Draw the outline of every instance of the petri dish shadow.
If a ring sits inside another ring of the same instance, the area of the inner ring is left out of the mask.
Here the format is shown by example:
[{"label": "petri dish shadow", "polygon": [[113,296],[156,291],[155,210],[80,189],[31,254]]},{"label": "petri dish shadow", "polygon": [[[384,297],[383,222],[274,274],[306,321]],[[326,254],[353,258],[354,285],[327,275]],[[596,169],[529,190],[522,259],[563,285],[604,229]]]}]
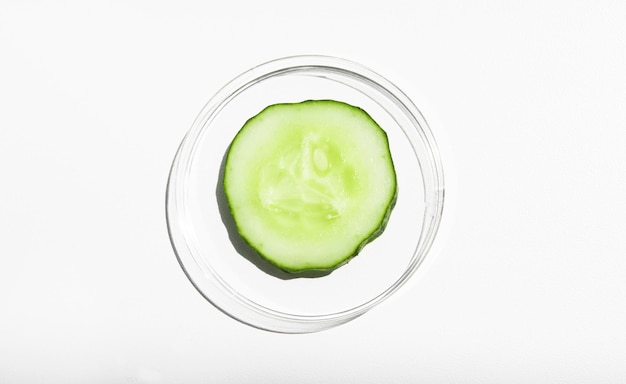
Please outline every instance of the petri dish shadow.
[{"label": "petri dish shadow", "polygon": [[226,160],[230,146],[229,146],[223,156],[220,167],[216,188],[216,198],[221,219],[228,233],[229,239],[237,253],[238,253],[262,271],[270,275],[283,280],[288,280],[298,278],[313,278],[322,277],[329,274],[334,270],[310,270],[299,272],[286,272],[267,260],[257,251],[245,241],[238,231],[225,194],[223,179],[224,180],[225,166]]}]

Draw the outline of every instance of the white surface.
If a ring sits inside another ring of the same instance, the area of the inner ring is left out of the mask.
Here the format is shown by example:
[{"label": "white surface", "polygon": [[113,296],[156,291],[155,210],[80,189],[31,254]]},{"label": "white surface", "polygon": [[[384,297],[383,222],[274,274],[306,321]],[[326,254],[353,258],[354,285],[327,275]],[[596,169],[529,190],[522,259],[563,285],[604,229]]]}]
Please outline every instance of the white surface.
[{"label": "white surface", "polygon": [[[388,2],[374,7],[333,1],[297,4],[290,2],[175,2],[39,2],[5,1],[0,4],[0,232],[0,383],[380,383],[588,383],[624,383],[626,372],[626,3],[620,1],[446,2]],[[178,266],[168,240],[164,216],[164,191],[169,166],[180,140],[207,99],[228,80],[253,65],[277,57],[304,53],[330,54],[358,61],[386,76],[411,96],[429,121],[440,142],[448,172],[449,200],[443,238],[412,284],[368,314],[339,328],[313,335],[278,335],[246,327],[213,308],[195,291]]]}]

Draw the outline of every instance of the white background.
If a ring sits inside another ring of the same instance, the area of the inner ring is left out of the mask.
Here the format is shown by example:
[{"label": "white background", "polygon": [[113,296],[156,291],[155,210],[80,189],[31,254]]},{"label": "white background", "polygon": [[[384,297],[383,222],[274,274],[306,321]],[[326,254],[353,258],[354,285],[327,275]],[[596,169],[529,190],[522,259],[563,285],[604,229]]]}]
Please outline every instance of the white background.
[{"label": "white background", "polygon": [[[373,7],[365,2],[111,1],[4,1],[0,10],[0,383],[626,383],[626,3],[622,1],[385,1]],[[227,81],[252,66],[277,57],[310,53],[334,55],[360,62],[387,77],[405,91],[425,114],[440,144],[449,188],[444,227],[433,252],[414,280],[390,300],[347,325],[312,335],[280,335],[252,329],[220,313],[197,293],[180,269],[168,240],[164,211],[165,186],[171,160],[179,143],[203,104]]]}]

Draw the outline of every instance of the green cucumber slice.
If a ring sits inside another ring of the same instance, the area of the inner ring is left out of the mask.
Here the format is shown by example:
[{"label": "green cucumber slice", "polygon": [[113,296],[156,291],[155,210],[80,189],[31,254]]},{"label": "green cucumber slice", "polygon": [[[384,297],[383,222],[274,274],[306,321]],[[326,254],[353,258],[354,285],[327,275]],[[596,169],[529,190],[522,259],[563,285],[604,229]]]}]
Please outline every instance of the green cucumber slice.
[{"label": "green cucumber slice", "polygon": [[286,272],[330,271],[344,264],[360,252],[365,245],[383,232],[397,197],[396,176],[386,133],[363,109],[341,102],[332,100],[309,100],[304,102],[271,105],[247,121],[232,141],[226,157],[223,182],[225,195],[238,232],[245,241],[265,259]]}]

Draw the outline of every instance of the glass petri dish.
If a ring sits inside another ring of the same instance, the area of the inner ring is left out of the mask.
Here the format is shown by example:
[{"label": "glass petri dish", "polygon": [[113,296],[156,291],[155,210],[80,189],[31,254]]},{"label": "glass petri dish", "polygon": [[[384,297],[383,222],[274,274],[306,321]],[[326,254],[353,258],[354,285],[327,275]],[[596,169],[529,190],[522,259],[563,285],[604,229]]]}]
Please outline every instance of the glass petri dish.
[{"label": "glass petri dish", "polygon": [[[209,302],[229,316],[253,327],[280,333],[307,333],[320,331],[351,321],[381,303],[406,283],[419,267],[435,239],[442,216],[444,199],[444,181],[442,164],[434,137],[423,116],[412,102],[400,89],[378,74],[360,64],[336,57],[307,55],[281,58],[256,66],[227,83],[203,108],[182,141],[173,161],[168,181],[166,197],[166,212],[169,236],[179,263],[193,285]],[[223,192],[222,181],[224,160],[231,141],[247,120],[271,104],[298,102],[311,99],[329,99],[341,101],[363,108],[387,133],[396,172],[398,187],[397,201],[384,232],[348,263],[324,276],[292,278],[289,274],[272,273],[249,254],[249,248],[236,232]]]}]

